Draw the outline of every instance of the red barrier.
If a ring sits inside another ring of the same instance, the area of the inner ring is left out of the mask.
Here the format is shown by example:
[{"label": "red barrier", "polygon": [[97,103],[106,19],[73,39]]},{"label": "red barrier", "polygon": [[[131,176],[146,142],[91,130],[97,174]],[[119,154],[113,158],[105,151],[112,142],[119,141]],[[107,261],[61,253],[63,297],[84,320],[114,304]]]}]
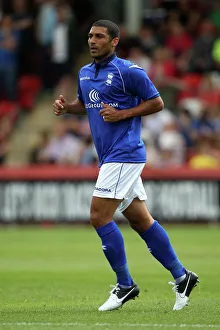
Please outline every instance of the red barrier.
[{"label": "red barrier", "polygon": [[[43,181],[54,180],[74,180],[78,181],[87,180],[95,180],[98,174],[99,169],[95,166],[91,167],[90,166],[86,167],[60,166],[53,166],[39,166],[17,167],[0,167],[0,181],[20,181],[39,180]],[[142,173],[142,178],[145,180],[220,180],[220,169],[216,170],[194,170],[187,167],[181,167],[165,169],[153,169],[146,166]]]}]

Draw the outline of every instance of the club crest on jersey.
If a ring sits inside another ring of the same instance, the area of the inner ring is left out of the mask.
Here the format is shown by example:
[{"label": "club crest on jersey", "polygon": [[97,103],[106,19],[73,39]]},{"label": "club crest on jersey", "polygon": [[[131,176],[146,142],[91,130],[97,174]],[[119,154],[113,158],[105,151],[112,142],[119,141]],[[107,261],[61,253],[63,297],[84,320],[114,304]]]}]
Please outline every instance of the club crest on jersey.
[{"label": "club crest on jersey", "polygon": [[111,86],[114,75],[113,73],[109,72],[107,76],[107,78],[105,82],[106,85]]}]

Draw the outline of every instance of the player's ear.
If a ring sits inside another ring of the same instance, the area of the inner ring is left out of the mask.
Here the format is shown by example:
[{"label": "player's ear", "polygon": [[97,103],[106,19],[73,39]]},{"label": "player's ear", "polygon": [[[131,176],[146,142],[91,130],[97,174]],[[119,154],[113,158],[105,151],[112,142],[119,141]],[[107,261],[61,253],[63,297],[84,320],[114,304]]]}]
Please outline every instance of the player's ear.
[{"label": "player's ear", "polygon": [[112,46],[116,47],[117,46],[119,42],[119,38],[117,37],[116,37],[112,39]]}]

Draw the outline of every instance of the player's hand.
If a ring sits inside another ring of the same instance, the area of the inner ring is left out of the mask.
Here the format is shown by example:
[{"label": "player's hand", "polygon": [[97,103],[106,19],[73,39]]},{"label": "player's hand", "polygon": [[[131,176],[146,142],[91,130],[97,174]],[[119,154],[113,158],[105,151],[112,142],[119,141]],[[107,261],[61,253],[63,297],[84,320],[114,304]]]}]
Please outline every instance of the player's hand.
[{"label": "player's hand", "polygon": [[104,109],[100,110],[100,114],[105,122],[116,122],[122,120],[122,115],[121,111],[115,109],[114,107],[110,106],[109,105],[102,102],[101,103],[101,104],[103,108]]},{"label": "player's hand", "polygon": [[67,113],[68,103],[64,98],[63,95],[60,95],[58,99],[56,99],[53,105],[53,111],[56,116],[59,116],[64,114]]}]

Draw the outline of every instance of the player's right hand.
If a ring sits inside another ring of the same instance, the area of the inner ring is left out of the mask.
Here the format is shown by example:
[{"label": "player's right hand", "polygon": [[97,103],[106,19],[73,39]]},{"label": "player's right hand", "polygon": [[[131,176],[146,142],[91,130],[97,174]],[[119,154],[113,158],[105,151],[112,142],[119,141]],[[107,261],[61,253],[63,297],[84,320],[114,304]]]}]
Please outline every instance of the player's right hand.
[{"label": "player's right hand", "polygon": [[58,99],[56,99],[53,105],[53,111],[56,116],[59,116],[64,114],[67,113],[68,102],[64,99],[63,95],[60,95]]}]

